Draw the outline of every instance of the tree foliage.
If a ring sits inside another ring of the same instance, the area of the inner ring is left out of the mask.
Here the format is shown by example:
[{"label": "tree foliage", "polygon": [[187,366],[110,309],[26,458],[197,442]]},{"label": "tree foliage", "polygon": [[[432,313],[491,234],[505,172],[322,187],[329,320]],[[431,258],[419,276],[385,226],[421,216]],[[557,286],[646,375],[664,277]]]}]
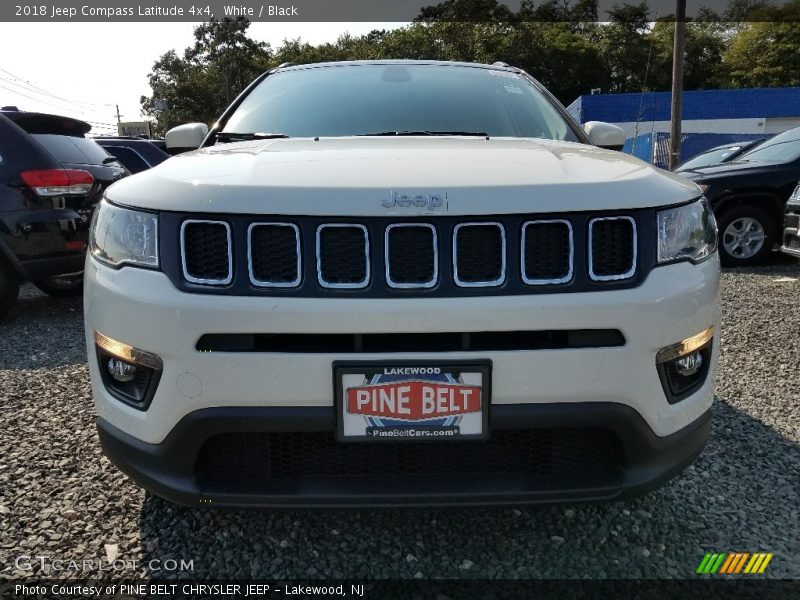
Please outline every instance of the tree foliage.
[{"label": "tree foliage", "polygon": [[[537,78],[565,104],[597,87],[606,92],[637,92],[670,89],[674,24],[672,16],[654,16],[646,1],[616,5],[609,11],[609,22],[597,23],[598,0],[522,0],[516,13],[497,0],[449,0],[424,8],[413,23],[392,31],[376,30],[362,36],[342,35],[335,42],[313,45],[300,39],[286,40],[276,49],[248,37],[248,20],[214,19],[195,28],[195,42],[180,55],[173,49],[159,57],[149,78],[152,94],[141,99],[143,113],[155,118],[160,132],[183,122],[200,121],[212,124],[226,106],[258,75],[284,62],[299,64],[325,61],[398,58],[472,61],[487,63],[501,61],[523,68]],[[792,0],[775,9],[768,0],[733,0],[724,16],[702,9],[696,21],[687,23],[684,86],[685,90],[726,87],[800,85],[800,0]],[[167,100],[168,110],[155,111],[156,99]]]},{"label": "tree foliage", "polygon": [[[142,113],[156,118],[156,130],[162,133],[173,126],[190,121],[213,123],[220,113],[247,84],[269,67],[272,57],[271,49],[267,43],[254,41],[246,35],[250,24],[247,20],[213,19],[194,28],[195,45],[185,49],[182,58],[173,50],[168,51],[157,60],[149,77],[152,94],[141,98]],[[166,100],[168,109],[164,111],[156,111],[155,100]]]}]

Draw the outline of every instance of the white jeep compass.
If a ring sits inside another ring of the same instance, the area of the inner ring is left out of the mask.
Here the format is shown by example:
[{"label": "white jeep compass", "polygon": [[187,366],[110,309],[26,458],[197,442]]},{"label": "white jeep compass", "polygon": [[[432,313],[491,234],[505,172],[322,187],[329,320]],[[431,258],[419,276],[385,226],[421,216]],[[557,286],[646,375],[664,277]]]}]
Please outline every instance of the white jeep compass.
[{"label": "white jeep compass", "polygon": [[194,505],[321,505],[482,503],[617,499],[652,489],[680,472],[700,453],[708,437],[719,336],[719,270],[715,221],[697,185],[613,150],[623,144],[621,129],[599,122],[580,129],[555,99],[524,71],[506,66],[441,62],[373,61],[287,66],[266,73],[248,87],[211,130],[194,123],[168,133],[169,145],[201,147],[111,186],[94,218],[86,269],[85,324],[100,440],[108,457],[142,486],[172,501]]}]

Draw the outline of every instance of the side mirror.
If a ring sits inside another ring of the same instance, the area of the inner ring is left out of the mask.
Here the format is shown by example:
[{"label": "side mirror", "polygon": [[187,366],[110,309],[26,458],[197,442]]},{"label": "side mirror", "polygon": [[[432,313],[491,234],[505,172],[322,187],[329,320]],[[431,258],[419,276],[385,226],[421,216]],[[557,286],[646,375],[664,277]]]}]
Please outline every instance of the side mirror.
[{"label": "side mirror", "polygon": [[172,128],[165,134],[165,142],[168,153],[172,155],[199,148],[208,133],[209,129],[207,125],[203,123],[189,123]]},{"label": "side mirror", "polygon": [[599,147],[615,150],[622,150],[625,142],[625,133],[623,129],[618,126],[609,123],[596,121],[589,121],[584,124],[584,130],[593,144]]}]

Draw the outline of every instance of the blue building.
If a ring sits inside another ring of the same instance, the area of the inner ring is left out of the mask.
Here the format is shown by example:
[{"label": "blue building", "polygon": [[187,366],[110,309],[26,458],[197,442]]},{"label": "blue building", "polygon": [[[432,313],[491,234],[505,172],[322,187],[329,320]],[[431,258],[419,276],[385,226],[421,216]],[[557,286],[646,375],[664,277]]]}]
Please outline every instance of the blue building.
[{"label": "blue building", "polygon": [[[768,137],[800,125],[800,87],[766,88],[686,91],[683,98],[682,156],[684,160],[708,148],[729,142]],[[617,124],[625,130],[627,139],[625,150],[643,159],[663,166],[666,159],[666,147],[669,139],[671,92],[648,92],[646,93],[598,94],[581,96],[568,106],[568,111],[579,123],[596,120]]]}]

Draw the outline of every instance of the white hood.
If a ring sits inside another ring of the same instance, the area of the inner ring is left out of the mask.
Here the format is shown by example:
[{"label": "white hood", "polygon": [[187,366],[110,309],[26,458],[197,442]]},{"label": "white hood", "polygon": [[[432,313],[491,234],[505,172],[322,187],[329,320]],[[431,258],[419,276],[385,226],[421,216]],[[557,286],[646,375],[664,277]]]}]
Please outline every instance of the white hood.
[{"label": "white hood", "polygon": [[387,209],[379,202],[392,194],[438,194],[446,199],[446,214],[461,215],[500,214],[642,208],[680,203],[700,196],[700,189],[688,180],[656,168],[630,156],[577,143],[530,139],[451,137],[356,137],[319,139],[283,139],[222,144],[169,159],[157,167],[113,184],[106,194],[111,201],[138,207],[170,211],[267,214],[364,216],[398,214],[426,214],[424,209]]}]

